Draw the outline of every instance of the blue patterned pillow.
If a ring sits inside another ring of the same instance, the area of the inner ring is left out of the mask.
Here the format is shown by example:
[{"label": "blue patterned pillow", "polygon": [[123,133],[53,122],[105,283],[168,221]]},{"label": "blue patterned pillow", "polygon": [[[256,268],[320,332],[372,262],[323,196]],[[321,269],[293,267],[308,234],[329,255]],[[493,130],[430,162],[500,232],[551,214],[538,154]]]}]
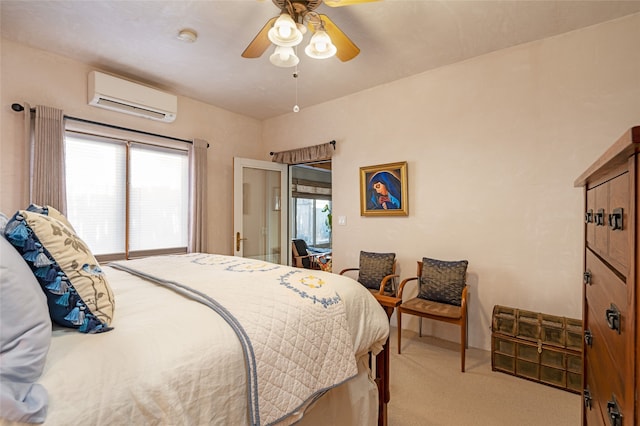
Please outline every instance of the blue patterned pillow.
[{"label": "blue patterned pillow", "polygon": [[73,328],[85,333],[92,333],[109,331],[115,306],[114,297],[109,285],[96,260],[85,244],[68,225],[54,217],[41,214],[26,210],[21,210],[14,215],[5,228],[5,236],[25,259],[46,295],[50,315],[53,321],[62,326]]},{"label": "blue patterned pillow", "polygon": [[468,260],[454,261],[444,261],[427,258],[423,258],[423,267],[419,285],[419,292],[418,297],[428,300],[459,306],[461,305],[461,300],[462,292],[466,284],[466,271],[468,264]]},{"label": "blue patterned pillow", "polygon": [[[358,281],[366,287],[370,289],[374,289],[378,290],[384,277],[393,273],[393,268],[395,257],[395,253],[380,253],[361,251],[359,261],[359,270]],[[392,291],[391,286],[389,283],[385,291]]]}]

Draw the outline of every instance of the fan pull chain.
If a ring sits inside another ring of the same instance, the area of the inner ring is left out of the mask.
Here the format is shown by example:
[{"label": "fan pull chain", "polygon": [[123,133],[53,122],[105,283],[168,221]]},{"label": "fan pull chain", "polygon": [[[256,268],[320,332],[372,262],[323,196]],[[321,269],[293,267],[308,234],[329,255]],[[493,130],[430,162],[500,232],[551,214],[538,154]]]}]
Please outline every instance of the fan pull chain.
[{"label": "fan pull chain", "polygon": [[295,104],[292,111],[296,113],[299,112],[300,108],[298,104],[298,69],[296,64],[296,68],[293,74],[293,78],[295,79]]}]

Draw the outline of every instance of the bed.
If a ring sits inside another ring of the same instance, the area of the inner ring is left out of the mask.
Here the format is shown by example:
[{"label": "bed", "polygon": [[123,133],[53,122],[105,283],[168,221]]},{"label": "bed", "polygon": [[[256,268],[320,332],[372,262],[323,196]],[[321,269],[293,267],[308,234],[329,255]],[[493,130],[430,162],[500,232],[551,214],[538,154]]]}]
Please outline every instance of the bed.
[{"label": "bed", "polygon": [[[69,292],[76,275],[84,274],[95,283],[103,279],[109,289],[96,293],[96,306],[90,309],[92,301],[86,296],[86,306],[72,303],[64,318],[71,318],[73,305],[86,314],[72,326],[55,324],[48,331],[50,342],[29,365],[41,365],[40,376],[35,366],[27,375],[25,394],[3,386],[0,413],[6,418],[14,411],[7,404],[7,391],[17,397],[19,406],[33,396],[35,403],[21,420],[56,425],[178,424],[183,425],[310,425],[317,424],[372,425],[378,423],[378,389],[369,367],[369,354],[379,354],[390,332],[387,315],[370,293],[351,278],[322,271],[312,271],[238,257],[200,253],[151,257],[105,264],[75,262],[76,272],[71,270],[75,263],[54,256],[56,247],[43,238],[36,247],[53,259],[49,269],[57,265],[71,280],[62,290]],[[10,247],[19,257],[3,267],[2,327],[9,323],[4,316],[10,313],[6,280],[7,273],[25,266],[33,276],[42,275],[30,260],[24,248]],[[44,227],[68,227],[50,211],[21,212],[30,233],[40,235],[36,222],[44,222]],[[54,282],[46,286],[38,279],[50,315],[67,293],[47,294]],[[101,319],[100,298],[112,299],[108,321]],[[11,358],[7,357],[4,333],[2,357],[3,371],[11,365]],[[2,263],[9,262],[3,239]],[[29,326],[18,338],[38,328]],[[5,235],[10,239],[11,221]],[[63,238],[70,242],[69,235],[62,232]],[[14,424],[3,417],[2,424]],[[39,298],[29,297],[31,305]]]}]

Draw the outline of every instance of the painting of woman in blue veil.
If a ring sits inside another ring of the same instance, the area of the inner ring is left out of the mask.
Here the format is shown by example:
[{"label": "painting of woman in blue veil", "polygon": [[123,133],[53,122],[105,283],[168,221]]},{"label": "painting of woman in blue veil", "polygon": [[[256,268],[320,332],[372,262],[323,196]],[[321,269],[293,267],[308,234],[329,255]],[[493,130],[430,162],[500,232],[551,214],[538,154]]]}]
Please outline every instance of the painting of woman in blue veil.
[{"label": "painting of woman in blue veil", "polygon": [[387,216],[401,215],[404,216],[408,215],[407,184],[407,162],[398,162],[360,168],[361,198],[361,216],[374,216],[378,215]]}]

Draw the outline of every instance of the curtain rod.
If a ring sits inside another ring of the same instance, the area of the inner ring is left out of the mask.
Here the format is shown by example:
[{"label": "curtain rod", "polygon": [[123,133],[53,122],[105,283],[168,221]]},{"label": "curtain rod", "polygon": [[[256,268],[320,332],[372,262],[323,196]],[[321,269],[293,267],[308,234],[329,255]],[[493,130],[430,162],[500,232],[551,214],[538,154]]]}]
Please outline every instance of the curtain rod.
[{"label": "curtain rod", "polygon": [[[331,140],[333,141],[327,142],[332,145],[333,145],[333,146],[334,151],[336,146],[336,142],[335,140]],[[272,156],[276,153],[272,151],[270,153],[271,157]]]},{"label": "curtain rod", "polygon": [[[111,128],[143,134],[150,136],[159,137],[186,143],[193,144],[193,141],[169,136],[162,135],[154,133],[143,131],[133,129],[110,124],[102,123],[85,119],[64,115],[64,118],[89,124],[92,124],[104,126]],[[20,112],[24,111],[24,106],[18,103],[13,103],[11,107],[13,111]],[[35,112],[35,108],[31,108],[30,112]],[[209,143],[207,143],[207,148],[209,148]]]}]

